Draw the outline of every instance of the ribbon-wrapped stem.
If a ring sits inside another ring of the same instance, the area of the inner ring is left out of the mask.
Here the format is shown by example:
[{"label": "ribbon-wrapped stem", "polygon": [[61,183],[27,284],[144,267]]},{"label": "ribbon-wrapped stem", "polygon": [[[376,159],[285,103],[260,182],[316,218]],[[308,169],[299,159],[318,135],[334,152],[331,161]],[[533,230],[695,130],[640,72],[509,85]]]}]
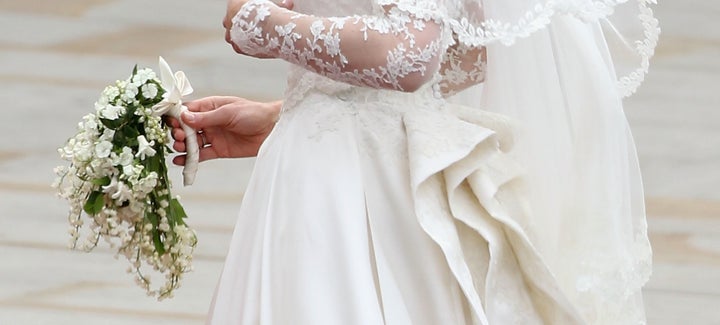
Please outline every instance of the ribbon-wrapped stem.
[{"label": "ribbon-wrapped stem", "polygon": [[186,151],[187,157],[183,172],[183,185],[188,186],[193,184],[198,169],[199,161],[199,149],[197,137],[197,132],[192,128],[184,123],[181,118],[181,113],[188,108],[182,104],[182,97],[186,96],[192,93],[193,89],[185,75],[182,71],[173,72],[165,60],[160,56],[159,61],[160,74],[162,86],[166,92],[163,96],[163,100],[152,107],[155,116],[169,115],[177,119],[186,135]]}]

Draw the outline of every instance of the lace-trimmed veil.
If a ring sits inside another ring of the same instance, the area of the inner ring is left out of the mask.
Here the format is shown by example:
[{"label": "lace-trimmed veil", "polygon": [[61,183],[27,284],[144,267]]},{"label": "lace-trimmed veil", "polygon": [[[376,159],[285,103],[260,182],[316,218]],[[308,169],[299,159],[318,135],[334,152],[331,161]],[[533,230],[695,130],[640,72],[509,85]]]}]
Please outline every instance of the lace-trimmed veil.
[{"label": "lace-trimmed veil", "polygon": [[420,17],[434,17],[440,11],[459,42],[472,46],[484,46],[500,43],[507,46],[514,44],[517,40],[528,37],[550,25],[554,19],[560,16],[572,16],[586,22],[598,22],[602,23],[605,39],[611,48],[613,64],[617,72],[618,85],[623,96],[631,95],[642,82],[649,67],[649,59],[653,55],[659,33],[658,23],[649,7],[657,0],[474,0],[445,0],[435,1],[413,0],[377,0],[378,5],[394,5]]},{"label": "lace-trimmed veil", "polygon": [[[633,141],[622,107],[622,97],[631,95],[643,81],[659,35],[658,23],[649,7],[654,0],[445,0],[427,2],[428,13],[439,8],[446,13],[446,24],[451,27],[455,41],[470,46],[486,46],[488,59],[484,84],[466,90],[450,99],[456,103],[506,115],[514,119],[518,133],[513,154],[527,169],[525,184],[530,194],[533,219],[524,227],[567,295],[580,306],[584,315],[600,324],[645,323],[640,289],[650,275],[651,253],[647,236],[641,179]],[[417,10],[419,0],[377,0],[382,5],[392,4]]]}]

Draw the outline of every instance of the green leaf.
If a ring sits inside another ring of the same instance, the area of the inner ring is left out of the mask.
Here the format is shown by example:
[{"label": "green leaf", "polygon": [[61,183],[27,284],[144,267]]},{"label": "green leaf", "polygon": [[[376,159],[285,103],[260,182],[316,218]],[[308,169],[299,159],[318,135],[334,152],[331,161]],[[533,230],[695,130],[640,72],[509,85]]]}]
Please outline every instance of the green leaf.
[{"label": "green leaf", "polygon": [[106,186],[110,184],[111,182],[111,181],[110,177],[106,176],[106,177],[98,179],[94,179],[92,180],[92,184],[99,186]]},{"label": "green leaf", "polygon": [[155,79],[149,81],[150,83],[154,83],[157,87],[158,89],[158,93],[156,97],[156,100],[161,101],[163,97],[163,96],[167,91],[163,88],[162,84],[159,80]]},{"label": "green leaf", "polygon": [[153,229],[153,242],[156,250],[160,256],[164,255],[165,251],[164,246],[161,239],[160,231],[157,229]]},{"label": "green leaf", "polygon": [[89,196],[83,208],[86,213],[90,215],[96,215],[101,211],[104,206],[104,198],[103,193],[98,191],[93,191]]},{"label": "green leaf", "polygon": [[120,125],[121,126],[123,121],[120,118],[113,120],[102,118],[100,118],[101,123],[106,127],[113,130],[117,129]]},{"label": "green leaf", "polygon": [[165,158],[164,157],[156,154],[155,156],[151,157],[147,157],[145,161],[144,162],[145,167],[147,171],[156,171],[156,172],[161,170],[160,167],[162,163],[164,163],[165,162],[160,160]]},{"label": "green leaf", "polygon": [[[137,107],[133,105],[126,107],[126,112],[125,116],[130,117],[134,119],[136,119],[138,118],[135,114],[136,110],[137,112]],[[133,122],[131,123],[135,124],[136,123],[133,119]]]},{"label": "green leaf", "polygon": [[183,207],[177,199],[174,198],[169,201],[169,216],[170,214],[169,220],[173,225],[180,224],[185,225],[183,219],[187,218],[187,215]]},{"label": "green leaf", "polygon": [[153,212],[146,212],[145,216],[148,221],[153,225],[152,236],[154,246],[159,255],[164,255],[165,251],[161,236],[160,231],[158,227],[160,223],[160,216]]},{"label": "green leaf", "polygon": [[128,124],[116,130],[115,134],[113,138],[113,143],[119,144],[121,143],[130,146],[137,146],[137,138],[141,133],[132,125]]}]

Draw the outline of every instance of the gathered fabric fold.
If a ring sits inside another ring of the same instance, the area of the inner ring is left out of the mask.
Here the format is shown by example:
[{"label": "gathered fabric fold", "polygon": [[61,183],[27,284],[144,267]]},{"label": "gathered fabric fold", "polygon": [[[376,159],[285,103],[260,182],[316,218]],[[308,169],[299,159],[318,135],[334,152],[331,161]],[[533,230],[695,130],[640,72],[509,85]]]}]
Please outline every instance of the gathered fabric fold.
[{"label": "gathered fabric fold", "polygon": [[[444,112],[421,111],[406,115],[403,120],[407,132],[412,188],[418,222],[428,235],[440,246],[478,324],[584,324],[582,317],[562,292],[524,229],[530,224],[529,212],[522,193],[522,169],[507,154],[513,143],[511,122],[506,117],[448,103]],[[453,132],[453,138],[425,132],[423,127],[433,123]]]}]

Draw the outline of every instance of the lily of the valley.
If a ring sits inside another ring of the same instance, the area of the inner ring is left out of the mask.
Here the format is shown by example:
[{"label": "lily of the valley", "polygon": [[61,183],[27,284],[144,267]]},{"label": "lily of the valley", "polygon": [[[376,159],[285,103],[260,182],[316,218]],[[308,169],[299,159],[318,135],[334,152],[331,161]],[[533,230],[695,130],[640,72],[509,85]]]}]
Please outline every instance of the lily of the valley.
[{"label": "lily of the valley", "polygon": [[160,74],[162,87],[165,91],[162,101],[152,107],[153,115],[157,116],[168,115],[176,118],[179,122],[186,135],[186,145],[187,151],[186,162],[183,172],[183,183],[187,186],[193,183],[198,168],[199,160],[199,148],[197,138],[196,131],[182,122],[180,115],[183,111],[188,109],[182,103],[182,98],[192,93],[193,89],[185,75],[182,71],[173,72],[165,60],[160,56],[159,61]]}]

